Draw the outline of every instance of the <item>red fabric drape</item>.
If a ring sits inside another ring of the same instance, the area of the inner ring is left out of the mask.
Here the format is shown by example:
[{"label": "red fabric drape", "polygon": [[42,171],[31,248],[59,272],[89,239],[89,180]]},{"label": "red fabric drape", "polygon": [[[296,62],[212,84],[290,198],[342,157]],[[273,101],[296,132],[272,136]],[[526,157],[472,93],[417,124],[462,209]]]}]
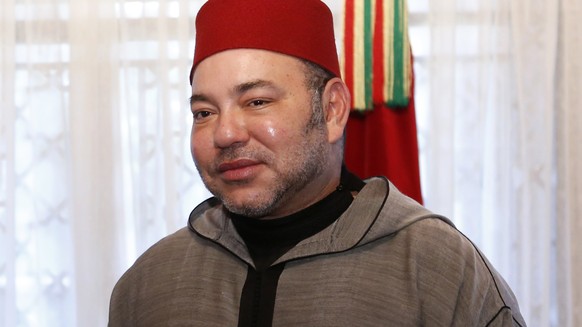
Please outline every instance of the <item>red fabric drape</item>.
[{"label": "red fabric drape", "polygon": [[[420,183],[418,149],[414,97],[412,96],[407,107],[397,108],[389,108],[383,105],[375,105],[374,109],[364,114],[353,112],[348,120],[345,150],[345,161],[347,168],[361,178],[382,175],[387,177],[402,192],[422,204],[422,197]],[[411,94],[414,94],[414,78],[411,87]]]}]

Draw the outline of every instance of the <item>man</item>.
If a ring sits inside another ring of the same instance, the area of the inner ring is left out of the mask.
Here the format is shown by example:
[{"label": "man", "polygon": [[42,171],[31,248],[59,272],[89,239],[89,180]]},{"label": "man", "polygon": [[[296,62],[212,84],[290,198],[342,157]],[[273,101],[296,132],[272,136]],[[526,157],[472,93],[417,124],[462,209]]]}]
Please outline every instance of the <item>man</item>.
[{"label": "man", "polygon": [[196,48],[191,72],[193,125],[191,139],[193,158],[205,185],[216,196],[195,207],[185,228],[163,239],[142,255],[120,280],[112,293],[109,326],[408,326],[496,326],[525,325],[511,290],[480,252],[446,218],[435,215],[403,195],[384,178],[378,177],[363,182],[342,167],[344,130],[349,112],[350,94],[340,77],[331,12],[320,0],[209,0],[198,13]]}]

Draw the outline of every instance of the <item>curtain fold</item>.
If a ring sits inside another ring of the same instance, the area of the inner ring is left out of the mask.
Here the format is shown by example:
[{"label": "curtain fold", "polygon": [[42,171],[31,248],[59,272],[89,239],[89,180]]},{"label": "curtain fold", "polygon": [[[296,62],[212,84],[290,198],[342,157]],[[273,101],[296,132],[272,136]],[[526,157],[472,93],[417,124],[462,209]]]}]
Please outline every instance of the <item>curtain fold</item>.
[{"label": "curtain fold", "polygon": [[[16,304],[14,300],[16,296],[16,289],[14,284],[9,281],[15,280],[15,259],[16,255],[12,249],[16,239],[14,218],[15,204],[14,188],[15,179],[12,173],[15,169],[14,164],[14,159],[15,146],[13,142],[15,134],[14,125],[16,118],[14,104],[15,87],[13,82],[15,77],[14,60],[14,52],[9,50],[14,49],[15,39],[15,29],[14,18],[8,15],[0,20],[0,69],[0,279],[6,280],[0,290],[0,318],[0,324],[13,325],[17,320]],[[13,10],[12,1],[0,0],[0,6],[7,11]]]},{"label": "curtain fold", "polygon": [[[10,250],[14,240],[14,222],[8,218],[13,216],[14,210],[14,194],[8,191],[14,189],[14,176],[8,172],[14,171],[14,162],[8,158],[14,158],[14,145],[11,141],[14,137],[15,110],[11,104],[14,103],[14,84],[9,81],[14,81],[14,70],[13,66],[14,54],[7,50],[14,47],[14,20],[10,17],[0,20],[0,30],[2,42],[0,46],[0,76],[5,76],[0,79],[0,123],[0,245],[0,274],[7,276],[6,279],[14,279],[14,253]],[[9,299],[14,297],[14,289],[9,283],[0,294],[0,303],[8,303],[0,309],[0,313],[9,321],[14,321],[14,305]],[[11,9],[11,3],[0,2],[1,6],[7,5],[7,9]]]},{"label": "curtain fold", "polygon": [[580,90],[582,83],[582,26],[579,22],[579,18],[582,14],[582,1],[566,0],[559,3],[558,57],[556,61],[557,71],[556,131],[557,191],[556,197],[557,217],[556,227],[557,261],[555,270],[558,275],[557,294],[558,318],[558,326],[582,326],[582,283],[579,278],[582,274],[582,246],[579,236],[582,232],[582,167],[582,94]]},{"label": "curtain fold", "polygon": [[107,325],[106,314],[110,293],[119,271],[125,265],[121,260],[124,248],[122,240],[124,233],[122,204],[123,194],[121,149],[119,125],[120,104],[118,75],[120,70],[118,24],[115,14],[115,1],[102,0],[94,2],[70,2],[70,17],[68,24],[68,41],[70,48],[69,78],[68,133],[70,152],[71,209],[72,241],[74,264],[76,324],[81,327],[87,320],[101,326]]},{"label": "curtain fold", "polygon": [[518,221],[518,240],[520,270],[530,266],[529,273],[516,271],[520,278],[514,277],[518,282],[516,292],[520,293],[525,312],[530,321],[543,324],[551,324],[551,308],[543,303],[556,303],[551,291],[556,282],[551,270],[555,262],[554,230],[556,216],[555,209],[555,190],[553,186],[555,142],[553,136],[556,132],[555,118],[556,89],[554,85],[557,76],[556,71],[558,36],[558,2],[534,5],[526,1],[513,1],[510,6],[511,34],[511,49],[516,88],[516,123],[513,127],[517,132],[514,136],[516,147],[514,186],[517,193],[516,217],[525,217]]}]

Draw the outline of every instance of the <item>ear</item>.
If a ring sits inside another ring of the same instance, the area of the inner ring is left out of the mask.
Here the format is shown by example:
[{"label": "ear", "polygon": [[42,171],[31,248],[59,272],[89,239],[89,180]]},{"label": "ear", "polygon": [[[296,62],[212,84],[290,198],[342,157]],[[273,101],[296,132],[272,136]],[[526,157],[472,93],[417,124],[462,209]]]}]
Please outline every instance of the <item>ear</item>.
[{"label": "ear", "polygon": [[332,145],[342,139],[350,112],[351,98],[349,90],[346,84],[339,77],[335,77],[327,83],[322,96],[323,106],[328,134],[328,140]]}]

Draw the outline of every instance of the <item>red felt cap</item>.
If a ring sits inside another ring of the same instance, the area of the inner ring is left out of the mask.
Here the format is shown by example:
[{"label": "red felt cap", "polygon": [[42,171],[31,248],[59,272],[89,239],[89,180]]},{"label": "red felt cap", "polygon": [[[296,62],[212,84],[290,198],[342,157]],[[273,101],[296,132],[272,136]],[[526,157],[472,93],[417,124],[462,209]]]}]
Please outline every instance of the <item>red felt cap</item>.
[{"label": "red felt cap", "polygon": [[197,65],[206,58],[221,51],[244,48],[269,50],[308,60],[325,68],[337,76],[341,76],[337,52],[335,43],[332,14],[328,7],[320,0],[209,0],[202,7],[198,13],[196,20],[196,43],[193,64],[190,74],[190,84]]}]

